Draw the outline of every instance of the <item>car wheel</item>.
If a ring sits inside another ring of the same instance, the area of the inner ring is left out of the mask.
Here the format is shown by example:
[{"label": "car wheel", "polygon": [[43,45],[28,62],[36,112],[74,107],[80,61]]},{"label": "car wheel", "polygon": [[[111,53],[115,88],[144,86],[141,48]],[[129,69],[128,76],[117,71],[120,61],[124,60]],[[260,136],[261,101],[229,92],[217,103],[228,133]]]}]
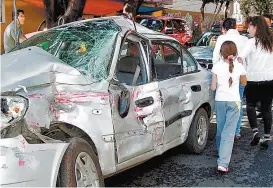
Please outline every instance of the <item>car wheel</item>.
[{"label": "car wheel", "polygon": [[201,108],[196,113],[194,117],[189,130],[188,137],[185,143],[185,146],[186,148],[189,152],[198,154],[202,152],[205,148],[207,142],[208,136],[208,130],[209,122],[208,115],[205,109]]},{"label": "car wheel", "polygon": [[104,179],[101,170],[98,158],[93,149],[91,145],[86,141],[84,139],[75,137],[68,140],[70,144],[67,149],[64,155],[61,163],[59,172],[58,181],[60,187],[100,187],[104,186]]}]

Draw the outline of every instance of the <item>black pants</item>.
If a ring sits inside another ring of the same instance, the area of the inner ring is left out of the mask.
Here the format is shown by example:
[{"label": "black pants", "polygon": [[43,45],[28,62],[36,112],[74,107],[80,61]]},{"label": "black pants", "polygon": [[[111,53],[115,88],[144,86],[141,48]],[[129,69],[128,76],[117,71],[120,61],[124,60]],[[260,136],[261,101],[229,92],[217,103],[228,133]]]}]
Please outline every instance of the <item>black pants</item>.
[{"label": "black pants", "polygon": [[272,111],[271,113],[273,94],[273,81],[257,82],[249,82],[251,81],[247,82],[246,92],[247,110],[247,114],[250,125],[252,129],[257,128],[258,128],[257,122],[256,109],[257,102],[261,101],[261,111],[263,115],[264,125],[264,133],[266,134],[270,134],[271,130],[272,122]]}]

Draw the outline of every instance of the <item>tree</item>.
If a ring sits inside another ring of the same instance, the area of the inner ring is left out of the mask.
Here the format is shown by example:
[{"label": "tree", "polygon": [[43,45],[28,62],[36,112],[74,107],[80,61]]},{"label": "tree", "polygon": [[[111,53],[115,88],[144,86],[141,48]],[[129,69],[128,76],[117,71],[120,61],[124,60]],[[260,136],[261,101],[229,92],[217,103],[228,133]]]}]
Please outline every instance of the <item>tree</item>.
[{"label": "tree", "polygon": [[206,4],[213,3],[218,4],[219,2],[219,0],[202,0],[202,4],[200,10],[201,11],[202,21],[204,21],[204,9],[206,5]]},{"label": "tree", "polygon": [[202,19],[204,22],[204,9],[206,4],[212,3],[216,4],[216,6],[215,13],[217,8],[218,8],[219,2],[220,4],[220,6],[218,10],[217,15],[219,14],[223,5],[225,4],[225,18],[227,18],[228,14],[228,8],[230,4],[233,1],[231,0],[202,0],[201,11]]},{"label": "tree", "polygon": [[47,28],[49,28],[66,23],[67,23],[75,21],[83,15],[83,11],[86,1],[87,0],[43,0],[45,6],[46,16]]},{"label": "tree", "polygon": [[256,14],[261,15],[265,13],[273,13],[273,1],[271,0],[240,0],[240,6],[243,13],[247,16],[249,16],[251,14]]}]

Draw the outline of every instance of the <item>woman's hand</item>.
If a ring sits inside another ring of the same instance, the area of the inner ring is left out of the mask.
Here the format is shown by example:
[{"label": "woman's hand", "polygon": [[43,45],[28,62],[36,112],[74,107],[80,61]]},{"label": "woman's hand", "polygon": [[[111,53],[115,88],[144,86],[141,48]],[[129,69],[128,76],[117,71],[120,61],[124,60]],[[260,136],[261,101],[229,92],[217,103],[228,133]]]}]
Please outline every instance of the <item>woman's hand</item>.
[{"label": "woman's hand", "polygon": [[239,63],[243,64],[243,59],[240,57],[237,58],[237,59]]}]

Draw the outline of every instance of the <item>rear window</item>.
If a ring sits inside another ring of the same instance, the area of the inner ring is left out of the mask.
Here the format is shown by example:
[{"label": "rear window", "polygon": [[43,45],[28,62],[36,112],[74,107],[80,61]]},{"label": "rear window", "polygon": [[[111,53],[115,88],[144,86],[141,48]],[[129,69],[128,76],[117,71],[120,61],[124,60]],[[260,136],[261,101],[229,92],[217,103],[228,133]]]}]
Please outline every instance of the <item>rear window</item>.
[{"label": "rear window", "polygon": [[137,18],[136,21],[138,23],[145,27],[147,27],[147,28],[155,31],[160,32],[163,30],[164,24],[164,20],[157,19],[153,18]]}]

